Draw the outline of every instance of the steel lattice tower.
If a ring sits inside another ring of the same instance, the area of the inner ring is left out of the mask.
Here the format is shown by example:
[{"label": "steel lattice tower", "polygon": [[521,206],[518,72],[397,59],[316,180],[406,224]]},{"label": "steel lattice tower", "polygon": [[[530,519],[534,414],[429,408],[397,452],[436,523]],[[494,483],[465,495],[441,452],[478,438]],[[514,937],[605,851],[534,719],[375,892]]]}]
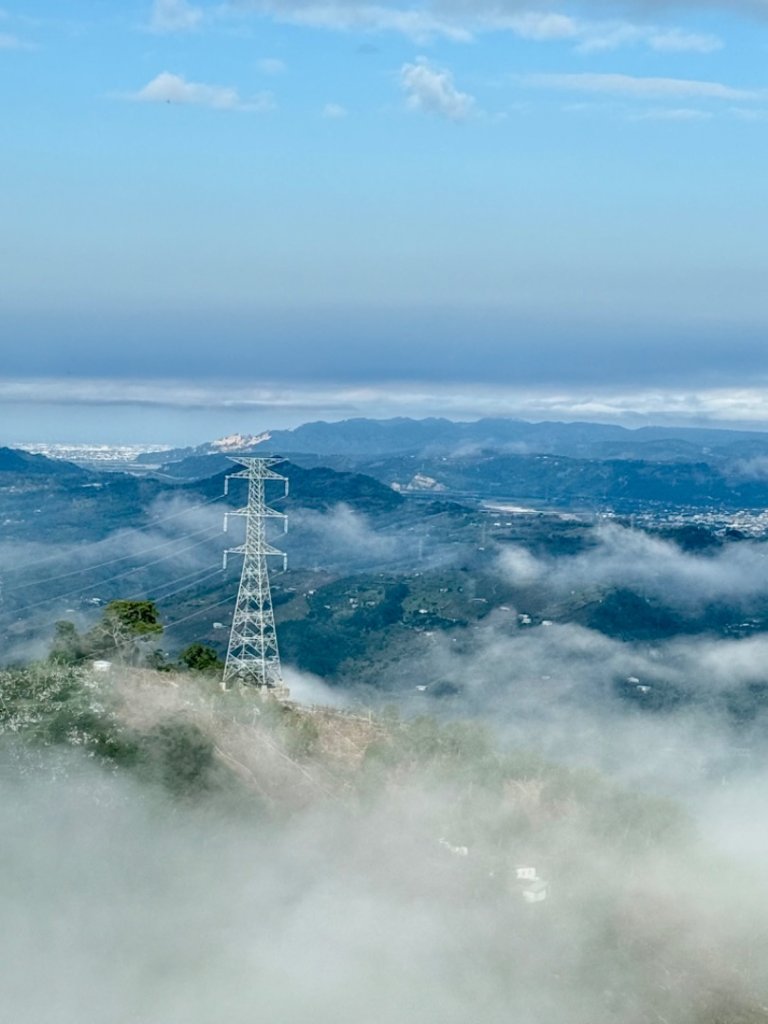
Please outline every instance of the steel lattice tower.
[{"label": "steel lattice tower", "polygon": [[271,468],[284,461],[279,458],[242,457],[231,460],[245,468],[226,477],[225,495],[231,479],[248,479],[248,501],[246,506],[225,514],[224,529],[228,529],[229,515],[245,517],[245,542],[240,546],[224,552],[224,568],[229,554],[243,554],[243,564],[236,605],[233,617],[222,686],[227,689],[235,682],[269,691],[276,696],[289,696],[282,679],[268,571],[268,556],[282,556],[285,569],[287,562],[286,554],[269,544],[267,538],[267,521],[280,518],[287,530],[287,517],[267,505],[265,499],[266,481],[277,480],[284,482],[285,496],[288,492],[288,480]]}]

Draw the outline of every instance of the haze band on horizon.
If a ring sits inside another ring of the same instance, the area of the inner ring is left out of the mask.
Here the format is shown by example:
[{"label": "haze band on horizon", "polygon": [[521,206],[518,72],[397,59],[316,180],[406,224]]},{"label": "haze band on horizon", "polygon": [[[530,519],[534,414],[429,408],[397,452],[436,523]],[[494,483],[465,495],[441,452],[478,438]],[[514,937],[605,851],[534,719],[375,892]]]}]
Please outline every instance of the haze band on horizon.
[{"label": "haze band on horizon", "polygon": [[506,2],[258,0],[133,0],[109,10],[76,0],[64,11],[50,0],[29,7],[13,0],[0,15],[0,73],[9,98],[0,188],[4,245],[0,250],[3,432],[32,440],[93,440],[103,421],[98,402],[110,397],[112,440],[181,441],[198,421],[197,438],[365,414],[510,415],[626,422],[765,423],[768,209],[763,199],[768,99],[764,55],[768,26],[761,3],[713,1],[680,5],[663,2]]}]

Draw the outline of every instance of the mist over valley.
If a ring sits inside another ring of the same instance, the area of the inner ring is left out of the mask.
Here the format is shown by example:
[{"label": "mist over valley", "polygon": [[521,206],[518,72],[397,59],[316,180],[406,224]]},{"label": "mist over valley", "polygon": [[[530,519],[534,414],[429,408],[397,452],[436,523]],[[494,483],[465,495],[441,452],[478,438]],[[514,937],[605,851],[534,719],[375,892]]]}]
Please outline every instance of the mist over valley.
[{"label": "mist over valley", "polygon": [[[1,895],[11,919],[28,921],[6,959],[13,1011],[69,1024],[110,993],[104,1021],[206,1021],[223,998],[232,1021],[267,1012],[286,1020],[446,1020],[597,1021],[739,1022],[765,1019],[765,836],[760,809],[766,760],[768,590],[766,528],[758,502],[743,508],[732,439],[726,432],[708,468],[729,490],[725,500],[691,488],[689,464],[645,447],[637,466],[683,496],[679,505],[648,493],[602,502],[590,479],[616,480],[615,461],[553,454],[506,455],[485,443],[478,448],[420,454],[304,452],[279,465],[291,488],[278,507],[288,515],[288,570],[272,573],[271,590],[289,703],[219,686],[240,565],[222,569],[222,513],[243,503],[216,451],[156,453],[114,471],[4,449],[0,477],[5,651],[0,704],[9,887]],[[144,601],[153,609],[145,632],[118,633],[114,609]],[[31,995],[25,964],[39,950],[53,978],[49,990]],[[552,494],[549,462],[570,467],[561,491]],[[526,477],[498,472],[512,458],[530,460]],[[386,423],[360,426],[360,449]],[[266,440],[243,437],[246,448],[260,455]],[[52,872],[45,851],[62,850]]]}]

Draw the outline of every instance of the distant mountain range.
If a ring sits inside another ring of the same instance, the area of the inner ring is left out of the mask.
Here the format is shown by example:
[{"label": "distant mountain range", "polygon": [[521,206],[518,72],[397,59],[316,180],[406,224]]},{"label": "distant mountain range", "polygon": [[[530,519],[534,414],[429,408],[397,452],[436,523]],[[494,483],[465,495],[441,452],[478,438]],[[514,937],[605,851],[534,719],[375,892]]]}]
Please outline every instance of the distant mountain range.
[{"label": "distant mountain range", "polygon": [[[384,420],[359,418],[335,422],[311,422],[290,430],[271,431],[257,435],[236,435],[194,447],[178,449],[162,453],[163,462],[167,465],[202,456],[218,455],[225,463],[225,454],[241,451],[314,454],[320,456],[347,457],[354,461],[367,457],[399,454],[464,455],[480,451],[499,451],[515,454],[550,454],[592,459],[639,459],[647,461],[670,461],[719,463],[751,460],[768,456],[768,433],[707,428],[657,427],[626,428],[622,426],[583,422],[547,422],[533,423],[509,419],[484,419],[472,422],[458,422],[437,418],[418,420],[403,418]],[[138,458],[141,464],[157,464],[158,453],[148,453]]]},{"label": "distant mountain range", "polygon": [[635,430],[597,424],[526,423],[506,420],[485,420],[474,423],[456,423],[446,420],[362,420],[307,424],[294,430],[247,437],[242,436],[166,453],[160,472],[167,480],[196,481],[232,469],[233,440],[255,454],[281,453],[304,467],[362,474],[406,495],[439,494],[448,497],[526,501],[559,507],[615,510],[626,513],[658,508],[761,509],[768,507],[768,433],[648,427]]},{"label": "distant mountain range", "polygon": [[522,501],[563,508],[610,509],[624,513],[657,508],[768,509],[768,433],[672,427],[645,427],[633,430],[618,426],[592,423],[528,423],[520,420],[488,419],[467,423],[444,419],[398,420],[351,419],[335,423],[309,423],[292,430],[267,432],[256,435],[235,434],[206,444],[163,453],[164,464],[153,471],[159,453],[146,453],[139,458],[144,475],[94,473],[64,462],[9,449],[0,449],[0,474],[21,474],[28,482],[22,495],[4,497],[10,505],[9,529],[23,529],[23,519],[42,502],[28,487],[32,478],[45,478],[61,504],[60,529],[76,528],[75,517],[93,507],[95,526],[106,532],[122,519],[132,517],[158,495],[180,487],[212,495],[210,487],[222,487],[221,475],[234,469],[232,458],[238,452],[288,455],[285,471],[300,492],[303,507],[326,508],[342,502],[368,514],[391,510],[404,496],[430,494],[449,498]]}]

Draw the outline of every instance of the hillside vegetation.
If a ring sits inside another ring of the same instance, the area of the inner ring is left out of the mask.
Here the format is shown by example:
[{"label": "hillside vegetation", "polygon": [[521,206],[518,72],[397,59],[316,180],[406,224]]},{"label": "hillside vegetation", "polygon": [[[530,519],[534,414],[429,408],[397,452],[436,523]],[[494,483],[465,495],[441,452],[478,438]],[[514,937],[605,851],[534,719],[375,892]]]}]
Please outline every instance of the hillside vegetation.
[{"label": "hillside vegetation", "polygon": [[[414,905],[465,951],[463,980],[444,976],[443,985],[461,990],[460,1005],[468,1005],[465,987],[484,989],[485,1021],[502,1020],[502,1010],[524,990],[539,1008],[531,1020],[582,1022],[741,1024],[768,1020],[760,1001],[766,936],[754,930],[747,880],[723,879],[723,867],[706,855],[685,815],[673,802],[622,790],[593,773],[551,765],[526,752],[500,749],[482,727],[470,722],[439,723],[425,717],[401,721],[394,711],[378,716],[264,701],[251,691],[224,693],[207,677],[124,667],[107,674],[63,665],[40,664],[0,673],[0,733],[3,753],[24,777],[76,777],[83,758],[116,779],[134,780],[152,801],[163,800],[175,815],[205,808],[248,830],[250,856],[259,860],[259,829],[308,828],[318,875],[336,878],[336,885],[364,885],[373,903]],[[519,868],[533,870],[537,883],[517,878]],[[374,1012],[369,1020],[395,1020]]]}]

